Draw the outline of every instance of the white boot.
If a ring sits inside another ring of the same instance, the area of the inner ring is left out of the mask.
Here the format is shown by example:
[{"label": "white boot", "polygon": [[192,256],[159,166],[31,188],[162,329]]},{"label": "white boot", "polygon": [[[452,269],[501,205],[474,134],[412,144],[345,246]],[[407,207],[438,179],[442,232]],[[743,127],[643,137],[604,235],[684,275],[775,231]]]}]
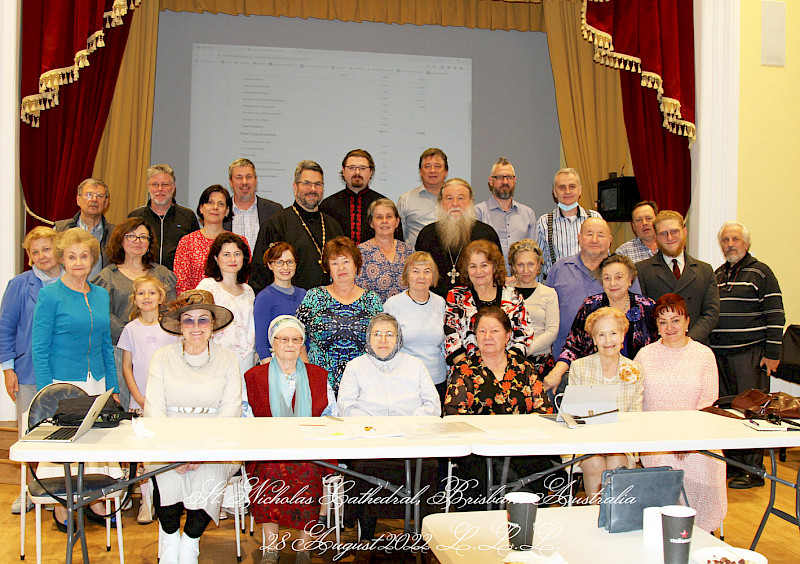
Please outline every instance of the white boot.
[{"label": "white boot", "polygon": [[160,564],[178,564],[179,560],[179,554],[180,532],[179,530],[171,534],[167,534],[161,528],[160,532],[161,536],[161,549]]},{"label": "white boot", "polygon": [[199,556],[199,538],[194,539],[187,536],[185,532],[181,535],[178,551],[178,564],[197,564]]}]

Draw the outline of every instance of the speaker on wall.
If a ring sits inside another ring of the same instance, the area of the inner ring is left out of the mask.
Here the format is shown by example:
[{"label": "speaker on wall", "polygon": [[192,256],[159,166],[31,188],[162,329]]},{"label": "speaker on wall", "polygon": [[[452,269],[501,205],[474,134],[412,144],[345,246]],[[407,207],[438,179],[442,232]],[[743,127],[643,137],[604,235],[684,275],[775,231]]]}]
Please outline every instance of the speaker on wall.
[{"label": "speaker on wall", "polygon": [[637,183],[635,177],[631,176],[618,177],[613,173],[609,179],[598,182],[598,193],[597,210],[607,222],[626,222],[631,220],[631,212],[636,203],[641,202]]}]

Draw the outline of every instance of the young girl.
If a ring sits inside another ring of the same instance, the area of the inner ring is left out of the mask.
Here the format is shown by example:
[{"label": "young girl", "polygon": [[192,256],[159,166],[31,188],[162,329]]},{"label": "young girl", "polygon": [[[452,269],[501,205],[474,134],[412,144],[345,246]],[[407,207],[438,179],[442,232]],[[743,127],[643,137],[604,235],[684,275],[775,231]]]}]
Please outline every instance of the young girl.
[{"label": "young girl", "polygon": [[150,361],[155,351],[162,347],[176,342],[179,338],[164,331],[159,324],[160,310],[165,301],[166,289],[160,281],[150,276],[146,275],[134,279],[133,288],[130,298],[132,305],[130,321],[123,329],[118,345],[123,351],[123,375],[131,393],[131,397],[128,409],[138,411],[144,408],[146,384]]},{"label": "young girl", "polygon": [[[129,323],[124,327],[117,345],[123,352],[122,371],[131,396],[128,410],[142,412],[145,402],[146,385],[150,362],[153,355],[159,348],[176,342],[180,337],[164,332],[159,323],[161,306],[165,303],[166,288],[160,281],[149,275],[137,277],[133,282],[130,298],[132,305]],[[150,481],[142,483],[140,487],[142,496],[137,522],[144,525],[152,521],[152,501]]]}]

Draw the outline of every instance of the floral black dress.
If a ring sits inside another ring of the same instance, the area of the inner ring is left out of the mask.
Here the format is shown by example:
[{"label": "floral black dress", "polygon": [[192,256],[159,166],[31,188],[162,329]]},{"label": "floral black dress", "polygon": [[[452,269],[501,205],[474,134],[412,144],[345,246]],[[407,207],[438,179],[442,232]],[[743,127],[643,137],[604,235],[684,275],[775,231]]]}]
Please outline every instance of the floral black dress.
[{"label": "floral black dress", "polygon": [[[505,373],[497,377],[484,364],[479,352],[474,353],[455,366],[446,394],[444,408],[446,414],[475,414],[479,415],[504,414],[551,413],[552,409],[543,388],[542,381],[537,378],[537,371],[529,361],[517,351],[513,349],[507,352],[508,359]],[[543,400],[542,404],[536,408],[536,404],[539,399]]]},{"label": "floral black dress", "polygon": [[[629,327],[624,340],[621,354],[627,358],[634,358],[638,351],[645,346],[654,342],[659,338],[653,313],[656,304],[652,299],[629,291],[630,308],[624,313],[629,322]],[[590,314],[602,307],[609,306],[608,298],[604,292],[586,298],[577,313],[565,342],[564,347],[558,360],[570,363],[579,358],[587,357],[595,352],[594,342],[588,332],[584,329],[586,320]]]}]

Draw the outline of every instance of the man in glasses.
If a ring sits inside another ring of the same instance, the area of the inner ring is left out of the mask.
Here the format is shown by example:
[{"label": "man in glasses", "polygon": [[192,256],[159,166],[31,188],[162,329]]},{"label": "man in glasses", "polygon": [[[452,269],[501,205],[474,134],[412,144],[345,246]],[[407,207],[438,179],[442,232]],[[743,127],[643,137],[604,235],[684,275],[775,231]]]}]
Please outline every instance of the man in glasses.
[{"label": "man in glasses", "polygon": [[178,243],[182,237],[200,229],[200,226],[194,211],[177,204],[175,200],[175,175],[171,166],[167,164],[157,164],[148,168],[146,174],[147,178],[148,200],[147,204],[130,212],[128,217],[139,217],[145,220],[156,235],[158,246],[157,262],[169,269],[173,269],[174,257]]},{"label": "man in glasses", "polygon": [[93,280],[106,265],[110,264],[105,250],[109,235],[116,226],[108,223],[104,215],[110,205],[110,193],[106,184],[101,180],[94,178],[87,178],[78,185],[76,200],[79,211],[73,218],[54,222],[54,228],[58,233],[74,227],[79,227],[87,231],[97,239],[100,245],[101,253],[101,259],[95,263],[89,275],[88,280]]},{"label": "man in glasses", "polygon": [[273,215],[261,227],[253,249],[252,268],[249,283],[255,292],[259,292],[272,282],[272,275],[264,263],[264,255],[272,243],[283,241],[292,244],[298,255],[294,285],[306,289],[329,284],[330,280],[322,265],[322,253],[326,242],[343,235],[343,230],[337,220],[320,210],[324,187],[322,168],[317,162],[307,160],[299,162],[295,170],[293,188],[295,200],[292,205]]},{"label": "man in glasses", "polygon": [[[719,325],[711,332],[711,347],[715,354],[720,378],[720,396],[736,395],[752,388],[768,391],[770,386],[769,377],[778,368],[785,317],[780,287],[771,269],[750,254],[750,233],[746,226],[736,221],[726,221],[716,235],[726,262],[715,271],[720,297]],[[744,472],[730,465],[727,474],[734,477],[729,484],[730,488],[745,489],[764,485],[764,479],[757,475]],[[752,466],[763,468],[763,449],[744,449],[725,452],[727,457]]]},{"label": "man in glasses", "polygon": [[514,168],[507,159],[500,157],[492,167],[488,181],[489,189],[492,195],[487,200],[476,205],[477,219],[492,226],[499,236],[503,256],[507,259],[510,244],[523,239],[529,239],[536,240],[536,219],[534,211],[528,206],[514,201],[513,197],[515,192],[516,180]]},{"label": "man in glasses", "polygon": [[[354,149],[347,153],[342,162],[341,178],[345,185],[344,189],[324,199],[320,205],[320,210],[337,220],[342,228],[345,236],[350,237],[357,245],[374,237],[374,230],[369,223],[367,211],[371,203],[385,196],[371,189],[369,185],[375,171],[374,161],[370,154],[364,149]],[[395,230],[395,239],[403,240],[402,226]]]},{"label": "man in glasses", "polygon": [[690,256],[685,250],[687,231],[682,214],[669,210],[662,210],[656,217],[654,224],[658,248],[658,252],[652,258],[636,263],[642,294],[655,300],[668,293],[678,294],[686,300],[689,318],[689,337],[704,344],[709,345],[709,335],[716,325],[719,317],[720,303],[717,281],[711,266]]},{"label": "man in glasses", "polygon": [[223,228],[244,237],[248,242],[256,241],[260,227],[272,215],[282,210],[282,206],[276,202],[256,195],[258,184],[255,166],[253,162],[245,158],[239,158],[231,163],[228,168],[229,184],[233,193],[233,219],[227,219],[223,221]]}]

